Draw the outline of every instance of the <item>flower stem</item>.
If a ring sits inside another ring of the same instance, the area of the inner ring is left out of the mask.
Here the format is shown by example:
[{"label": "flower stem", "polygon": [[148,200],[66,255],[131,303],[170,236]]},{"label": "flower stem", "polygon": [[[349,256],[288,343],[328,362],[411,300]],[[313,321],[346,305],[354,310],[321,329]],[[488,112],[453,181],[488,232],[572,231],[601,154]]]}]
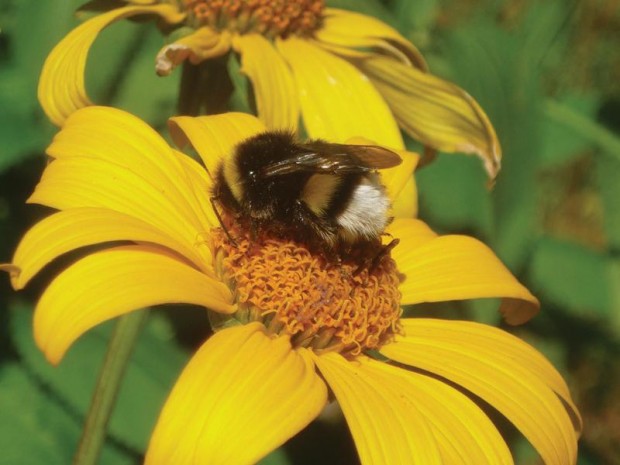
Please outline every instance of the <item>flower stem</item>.
[{"label": "flower stem", "polygon": [[145,321],[148,315],[148,311],[137,311],[126,315],[120,318],[115,327],[111,336],[104,361],[101,368],[78,448],[74,457],[73,465],[95,465],[98,461],[99,456],[106,437],[107,425],[115,404],[116,398],[119,391],[125,370],[128,365],[131,353]]}]

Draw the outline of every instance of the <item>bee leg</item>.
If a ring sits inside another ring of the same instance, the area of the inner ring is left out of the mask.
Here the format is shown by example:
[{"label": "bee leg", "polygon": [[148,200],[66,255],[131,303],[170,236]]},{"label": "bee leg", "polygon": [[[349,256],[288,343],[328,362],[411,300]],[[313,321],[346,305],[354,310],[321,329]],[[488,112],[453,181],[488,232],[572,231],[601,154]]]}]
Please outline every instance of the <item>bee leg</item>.
[{"label": "bee leg", "polygon": [[220,225],[228,239],[235,247],[238,247],[238,244],[230,234],[222,219],[220,214],[217,208],[216,209],[215,201],[219,199],[215,196],[211,196],[213,197],[210,197],[210,201],[213,208],[213,210],[220,224]]},{"label": "bee leg", "polygon": [[401,239],[393,238],[387,245],[383,246],[379,252],[373,259],[370,266],[369,271],[374,270],[381,262],[399,243]]},{"label": "bee leg", "polygon": [[359,275],[363,270],[367,269],[369,273],[376,269],[380,264],[383,259],[400,243],[400,239],[394,238],[387,244],[381,247],[379,251],[372,259],[368,258],[362,261],[356,270],[354,271],[353,276]]}]

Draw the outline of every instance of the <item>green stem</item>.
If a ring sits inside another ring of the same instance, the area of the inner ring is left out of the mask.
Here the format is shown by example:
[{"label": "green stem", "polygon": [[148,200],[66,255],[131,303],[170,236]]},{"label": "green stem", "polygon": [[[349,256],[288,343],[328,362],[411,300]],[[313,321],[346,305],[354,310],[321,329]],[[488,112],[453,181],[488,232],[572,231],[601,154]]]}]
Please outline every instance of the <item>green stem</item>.
[{"label": "green stem", "polygon": [[134,346],[143,325],[148,315],[148,311],[136,311],[121,317],[117,323],[111,336],[104,361],[100,371],[99,376],[79,445],[73,461],[73,465],[95,465],[98,461],[100,453],[106,437],[107,425],[115,404],[117,395]]},{"label": "green stem", "polygon": [[605,152],[620,160],[620,140],[614,133],[590,118],[576,111],[565,105],[549,100],[545,104],[544,108],[545,112],[549,118],[559,123],[563,124],[581,136],[590,140]]}]

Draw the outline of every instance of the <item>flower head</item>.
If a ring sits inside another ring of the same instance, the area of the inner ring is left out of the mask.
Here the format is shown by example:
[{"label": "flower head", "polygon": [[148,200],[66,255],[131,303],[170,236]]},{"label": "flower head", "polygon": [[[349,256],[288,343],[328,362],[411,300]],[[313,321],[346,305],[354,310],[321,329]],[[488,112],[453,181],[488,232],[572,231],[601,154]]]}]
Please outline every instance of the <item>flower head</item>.
[{"label": "flower head", "polygon": [[[401,242],[375,266],[358,269],[360,249],[339,264],[291,239],[267,235],[258,240],[236,225],[225,234],[209,199],[214,175],[237,143],[265,129],[257,119],[246,114],[172,118],[172,136],[181,146],[190,143],[203,161],[204,166],[169,146],[158,134],[137,118],[114,108],[90,107],[72,113],[47,151],[53,159],[29,201],[59,209],[27,232],[16,252],[10,269],[14,288],[20,289],[45,265],[63,253],[92,244],[106,245],[71,264],[50,283],[35,308],[35,340],[50,362],[57,364],[76,338],[100,322],[146,306],[177,302],[196,304],[209,310],[216,331],[193,356],[168,398],[156,426],[146,456],[146,464],[253,463],[301,430],[319,414],[332,395],[341,405],[363,463],[478,464],[511,464],[511,454],[492,422],[466,393],[479,397],[508,418],[536,448],[547,465],[575,464],[580,417],[562,378],[542,355],[520,340],[500,330],[477,323],[401,317],[400,305],[483,297],[507,297],[506,319],[514,324],[526,320],[537,310],[537,301],[481,242],[465,236],[438,236],[419,220],[397,217],[386,231]],[[381,173],[390,198],[397,198],[418,160],[415,155],[401,150],[402,164]],[[369,355],[370,348],[385,358],[380,360]]]},{"label": "flower head", "polygon": [[442,151],[475,154],[481,157],[490,176],[494,177],[500,167],[501,151],[495,132],[483,110],[466,92],[454,85],[428,73],[424,59],[415,47],[391,27],[371,17],[352,12],[324,7],[322,0],[271,1],[255,0],[216,1],[210,0],[167,1],[163,0],[137,1],[133,0],[89,19],[68,34],[52,51],[43,68],[39,88],[39,98],[46,113],[55,124],[61,125],[74,110],[90,104],[84,85],[84,74],[87,53],[98,33],[113,22],[135,15],[151,15],[175,31],[169,35],[171,42],[156,55],[157,74],[167,75],[179,64],[187,61],[196,64],[234,52],[240,58],[241,70],[251,81],[259,119],[270,129],[296,129],[301,116],[308,135],[339,142],[360,134],[380,143],[401,149],[403,142],[399,127],[427,146]]}]

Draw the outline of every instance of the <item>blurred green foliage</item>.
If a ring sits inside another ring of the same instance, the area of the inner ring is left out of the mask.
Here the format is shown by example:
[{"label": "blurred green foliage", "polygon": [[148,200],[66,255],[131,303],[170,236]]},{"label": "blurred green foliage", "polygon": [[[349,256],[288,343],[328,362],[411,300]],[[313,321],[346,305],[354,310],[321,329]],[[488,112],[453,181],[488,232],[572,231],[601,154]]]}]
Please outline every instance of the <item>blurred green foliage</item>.
[{"label": "blurred green foliage", "polygon": [[[578,463],[585,465],[620,465],[620,336],[620,2],[616,0],[354,0],[340,0],[327,3],[373,15],[395,26],[424,52],[432,71],[461,85],[479,101],[496,127],[504,151],[503,168],[493,190],[489,190],[477,159],[440,154],[437,160],[418,172],[421,217],[441,232],[474,234],[489,244],[542,301],[542,314],[521,328],[509,328],[547,354],[566,377],[586,422]],[[33,342],[31,332],[32,308],[41,287],[64,262],[57,264],[17,297],[4,278],[0,283],[0,464],[69,463],[75,449],[110,330],[106,324],[84,336],[57,369],[47,364]],[[23,205],[45,163],[43,152],[55,130],[42,114],[36,98],[37,75],[48,52],[77,22],[72,15],[80,1],[4,0],[0,6],[0,261],[8,261],[20,235],[44,213],[40,208]],[[113,417],[102,464],[138,464],[162,402],[189,355],[209,331],[205,317],[197,311],[174,309],[182,317],[168,320],[164,314],[154,313],[139,341]],[[89,57],[87,87],[94,100],[131,111],[163,131],[167,117],[175,113],[180,72],[164,79],[155,77],[152,58],[164,41],[152,23],[120,22],[100,35]],[[337,420],[323,418],[261,463],[266,464],[306,463],[350,463],[355,457],[347,431]],[[233,56],[228,63],[236,89],[230,104],[235,108],[249,109],[246,80],[237,74],[239,63]],[[537,464],[538,458],[513,430],[504,429],[520,464]],[[483,301],[459,305],[458,310],[485,321],[501,322]],[[307,444],[322,441],[322,451]],[[444,311],[440,305],[430,311]]]}]

